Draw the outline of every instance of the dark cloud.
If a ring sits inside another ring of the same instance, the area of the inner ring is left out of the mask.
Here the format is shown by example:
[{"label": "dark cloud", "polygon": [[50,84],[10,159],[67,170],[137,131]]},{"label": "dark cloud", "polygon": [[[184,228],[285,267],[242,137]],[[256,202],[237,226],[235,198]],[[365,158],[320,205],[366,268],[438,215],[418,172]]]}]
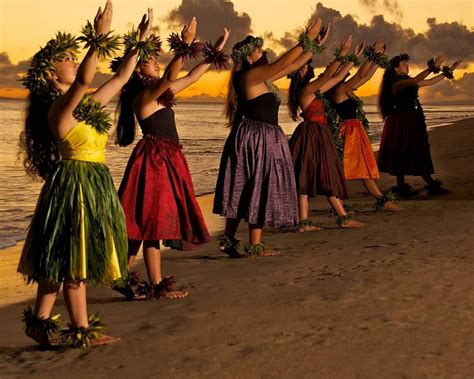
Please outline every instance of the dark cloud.
[{"label": "dark cloud", "polygon": [[[383,15],[375,15],[369,24],[361,24],[351,15],[343,15],[337,10],[326,7],[319,2],[308,22],[320,16],[326,22],[330,21],[332,25],[330,35],[326,44],[328,47],[324,53],[315,59],[316,64],[325,65],[329,60],[342,39],[351,34],[356,45],[363,40],[370,43],[380,38],[388,44],[388,55],[393,56],[404,52],[408,53],[415,64],[424,64],[427,59],[440,53],[445,53],[452,60],[462,57],[467,61],[474,61],[474,31],[469,29],[463,24],[456,22],[438,24],[433,18],[427,20],[428,30],[423,33],[415,33],[411,28],[403,28],[399,23],[386,21]],[[285,48],[292,47],[301,31],[295,31],[287,34],[275,41]],[[364,0],[368,7],[379,2],[371,0]]]},{"label": "dark cloud", "polygon": [[373,13],[381,11],[387,12],[393,16],[398,20],[396,21],[401,21],[403,14],[401,10],[397,0],[359,0],[359,4],[360,3]]},{"label": "dark cloud", "polygon": [[0,65],[7,65],[11,64],[11,62],[7,53],[5,52],[1,52],[0,55]]},{"label": "dark cloud", "polygon": [[234,5],[231,1],[221,0],[182,0],[181,5],[171,11],[165,20],[174,28],[179,28],[194,16],[196,16],[198,23],[198,35],[201,41],[215,41],[222,33],[224,26],[232,30],[227,46],[232,47],[235,43],[251,33],[251,17],[246,13],[239,13],[235,10]]},{"label": "dark cloud", "polygon": [[7,53],[3,52],[4,53],[0,53],[0,86],[2,87],[19,88],[23,88],[19,80],[21,74],[25,73],[29,65],[29,60],[25,61],[21,61],[17,64],[12,64],[9,57]]},{"label": "dark cloud", "polygon": [[474,73],[466,73],[458,80],[444,81],[431,87],[427,87],[427,96],[430,98],[445,97],[460,96],[472,99],[474,96]]}]

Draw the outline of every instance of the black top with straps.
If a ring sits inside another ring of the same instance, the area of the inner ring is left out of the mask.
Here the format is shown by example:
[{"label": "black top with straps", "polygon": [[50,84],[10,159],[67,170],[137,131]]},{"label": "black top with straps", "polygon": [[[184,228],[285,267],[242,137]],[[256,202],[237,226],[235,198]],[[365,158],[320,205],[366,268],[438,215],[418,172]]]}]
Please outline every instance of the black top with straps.
[{"label": "black top with straps", "polygon": [[280,102],[275,95],[271,92],[267,92],[260,95],[252,99],[244,101],[242,105],[243,113],[245,118],[270,124],[274,125],[278,125],[278,113]]},{"label": "black top with straps", "polygon": [[349,97],[349,98],[345,100],[340,103],[335,105],[335,109],[339,116],[341,120],[351,119],[355,119],[358,118],[357,115],[358,101],[353,98]]},{"label": "black top with straps", "polygon": [[170,140],[176,143],[179,143],[179,138],[176,127],[175,120],[175,115],[174,110],[170,107],[166,107],[158,110],[146,118],[139,121],[139,124],[141,128],[143,135],[152,134],[156,136]]}]

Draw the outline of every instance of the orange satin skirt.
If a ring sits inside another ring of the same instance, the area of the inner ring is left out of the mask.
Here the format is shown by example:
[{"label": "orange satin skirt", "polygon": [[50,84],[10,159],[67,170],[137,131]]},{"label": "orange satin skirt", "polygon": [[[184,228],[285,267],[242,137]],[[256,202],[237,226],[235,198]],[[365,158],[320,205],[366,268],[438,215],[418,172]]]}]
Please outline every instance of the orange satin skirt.
[{"label": "orange satin skirt", "polygon": [[365,179],[378,179],[380,176],[373,150],[366,132],[360,120],[358,119],[347,119],[340,122],[340,136],[344,141],[344,150],[343,163],[344,175],[346,180]]}]

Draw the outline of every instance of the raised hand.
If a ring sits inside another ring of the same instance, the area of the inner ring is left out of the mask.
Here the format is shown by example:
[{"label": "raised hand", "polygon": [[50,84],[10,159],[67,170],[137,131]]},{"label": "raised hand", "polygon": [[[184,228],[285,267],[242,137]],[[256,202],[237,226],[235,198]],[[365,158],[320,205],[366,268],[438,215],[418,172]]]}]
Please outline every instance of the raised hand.
[{"label": "raised hand", "polygon": [[139,39],[140,41],[144,41],[149,35],[151,31],[152,27],[153,17],[153,10],[152,8],[148,8],[148,18],[146,14],[144,14],[138,27],[139,33]]},{"label": "raised hand", "polygon": [[374,41],[373,47],[375,52],[380,53],[380,52],[384,52],[385,44],[381,39],[380,39],[375,42]]},{"label": "raised hand", "polygon": [[325,42],[329,34],[331,27],[331,25],[329,21],[327,25],[327,26],[322,28],[320,32],[317,37],[318,46],[319,45],[323,45]]},{"label": "raised hand", "polygon": [[192,43],[196,35],[197,23],[196,17],[193,16],[189,24],[190,25],[185,25],[181,33],[182,38],[185,43],[190,44]]},{"label": "raised hand", "polygon": [[442,54],[438,55],[435,59],[435,64],[438,68],[439,67],[443,64],[446,59],[446,55],[445,54]]},{"label": "raised hand", "polygon": [[319,18],[314,22],[310,23],[310,24],[306,29],[306,33],[308,37],[312,40],[316,38],[319,34],[321,30],[322,24],[322,20],[323,19]]},{"label": "raised hand", "polygon": [[360,56],[364,50],[365,46],[365,42],[363,40],[356,48],[354,52],[354,53],[356,56]]},{"label": "raised hand", "polygon": [[351,49],[352,43],[352,35],[350,35],[344,39],[341,43],[340,47],[340,51],[342,55],[346,55],[349,51]]},{"label": "raised hand", "polygon": [[221,51],[224,47],[227,41],[231,31],[231,29],[224,28],[224,31],[223,36],[220,37],[216,42],[214,46],[218,51]]},{"label": "raised hand", "polygon": [[103,11],[101,7],[99,7],[98,11],[94,19],[94,28],[97,34],[107,34],[110,30],[112,20],[113,10],[112,4],[111,0],[107,0],[106,4]]}]

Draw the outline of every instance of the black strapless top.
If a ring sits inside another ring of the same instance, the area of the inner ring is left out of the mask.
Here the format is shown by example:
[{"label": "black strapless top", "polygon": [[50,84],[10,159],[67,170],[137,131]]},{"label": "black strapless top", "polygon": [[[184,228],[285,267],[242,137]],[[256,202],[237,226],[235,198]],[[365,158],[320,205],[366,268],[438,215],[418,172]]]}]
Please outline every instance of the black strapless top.
[{"label": "black strapless top", "polygon": [[418,92],[419,88],[417,84],[412,86],[408,86],[396,92],[393,96],[393,107],[394,111],[422,111],[422,108],[418,98]]},{"label": "black strapless top", "polygon": [[268,92],[260,95],[255,98],[243,102],[242,107],[244,117],[252,120],[257,121],[263,122],[274,125],[278,125],[278,113],[280,102],[272,92]]},{"label": "black strapless top", "polygon": [[335,105],[336,112],[337,112],[341,120],[351,119],[355,119],[358,118],[357,115],[358,102],[354,99],[349,97],[349,98],[340,103]]},{"label": "black strapless top", "polygon": [[170,107],[166,107],[160,109],[151,115],[144,119],[139,121],[139,124],[141,128],[143,135],[152,134],[159,137],[165,138],[179,144],[179,138],[176,127],[174,110]]}]

